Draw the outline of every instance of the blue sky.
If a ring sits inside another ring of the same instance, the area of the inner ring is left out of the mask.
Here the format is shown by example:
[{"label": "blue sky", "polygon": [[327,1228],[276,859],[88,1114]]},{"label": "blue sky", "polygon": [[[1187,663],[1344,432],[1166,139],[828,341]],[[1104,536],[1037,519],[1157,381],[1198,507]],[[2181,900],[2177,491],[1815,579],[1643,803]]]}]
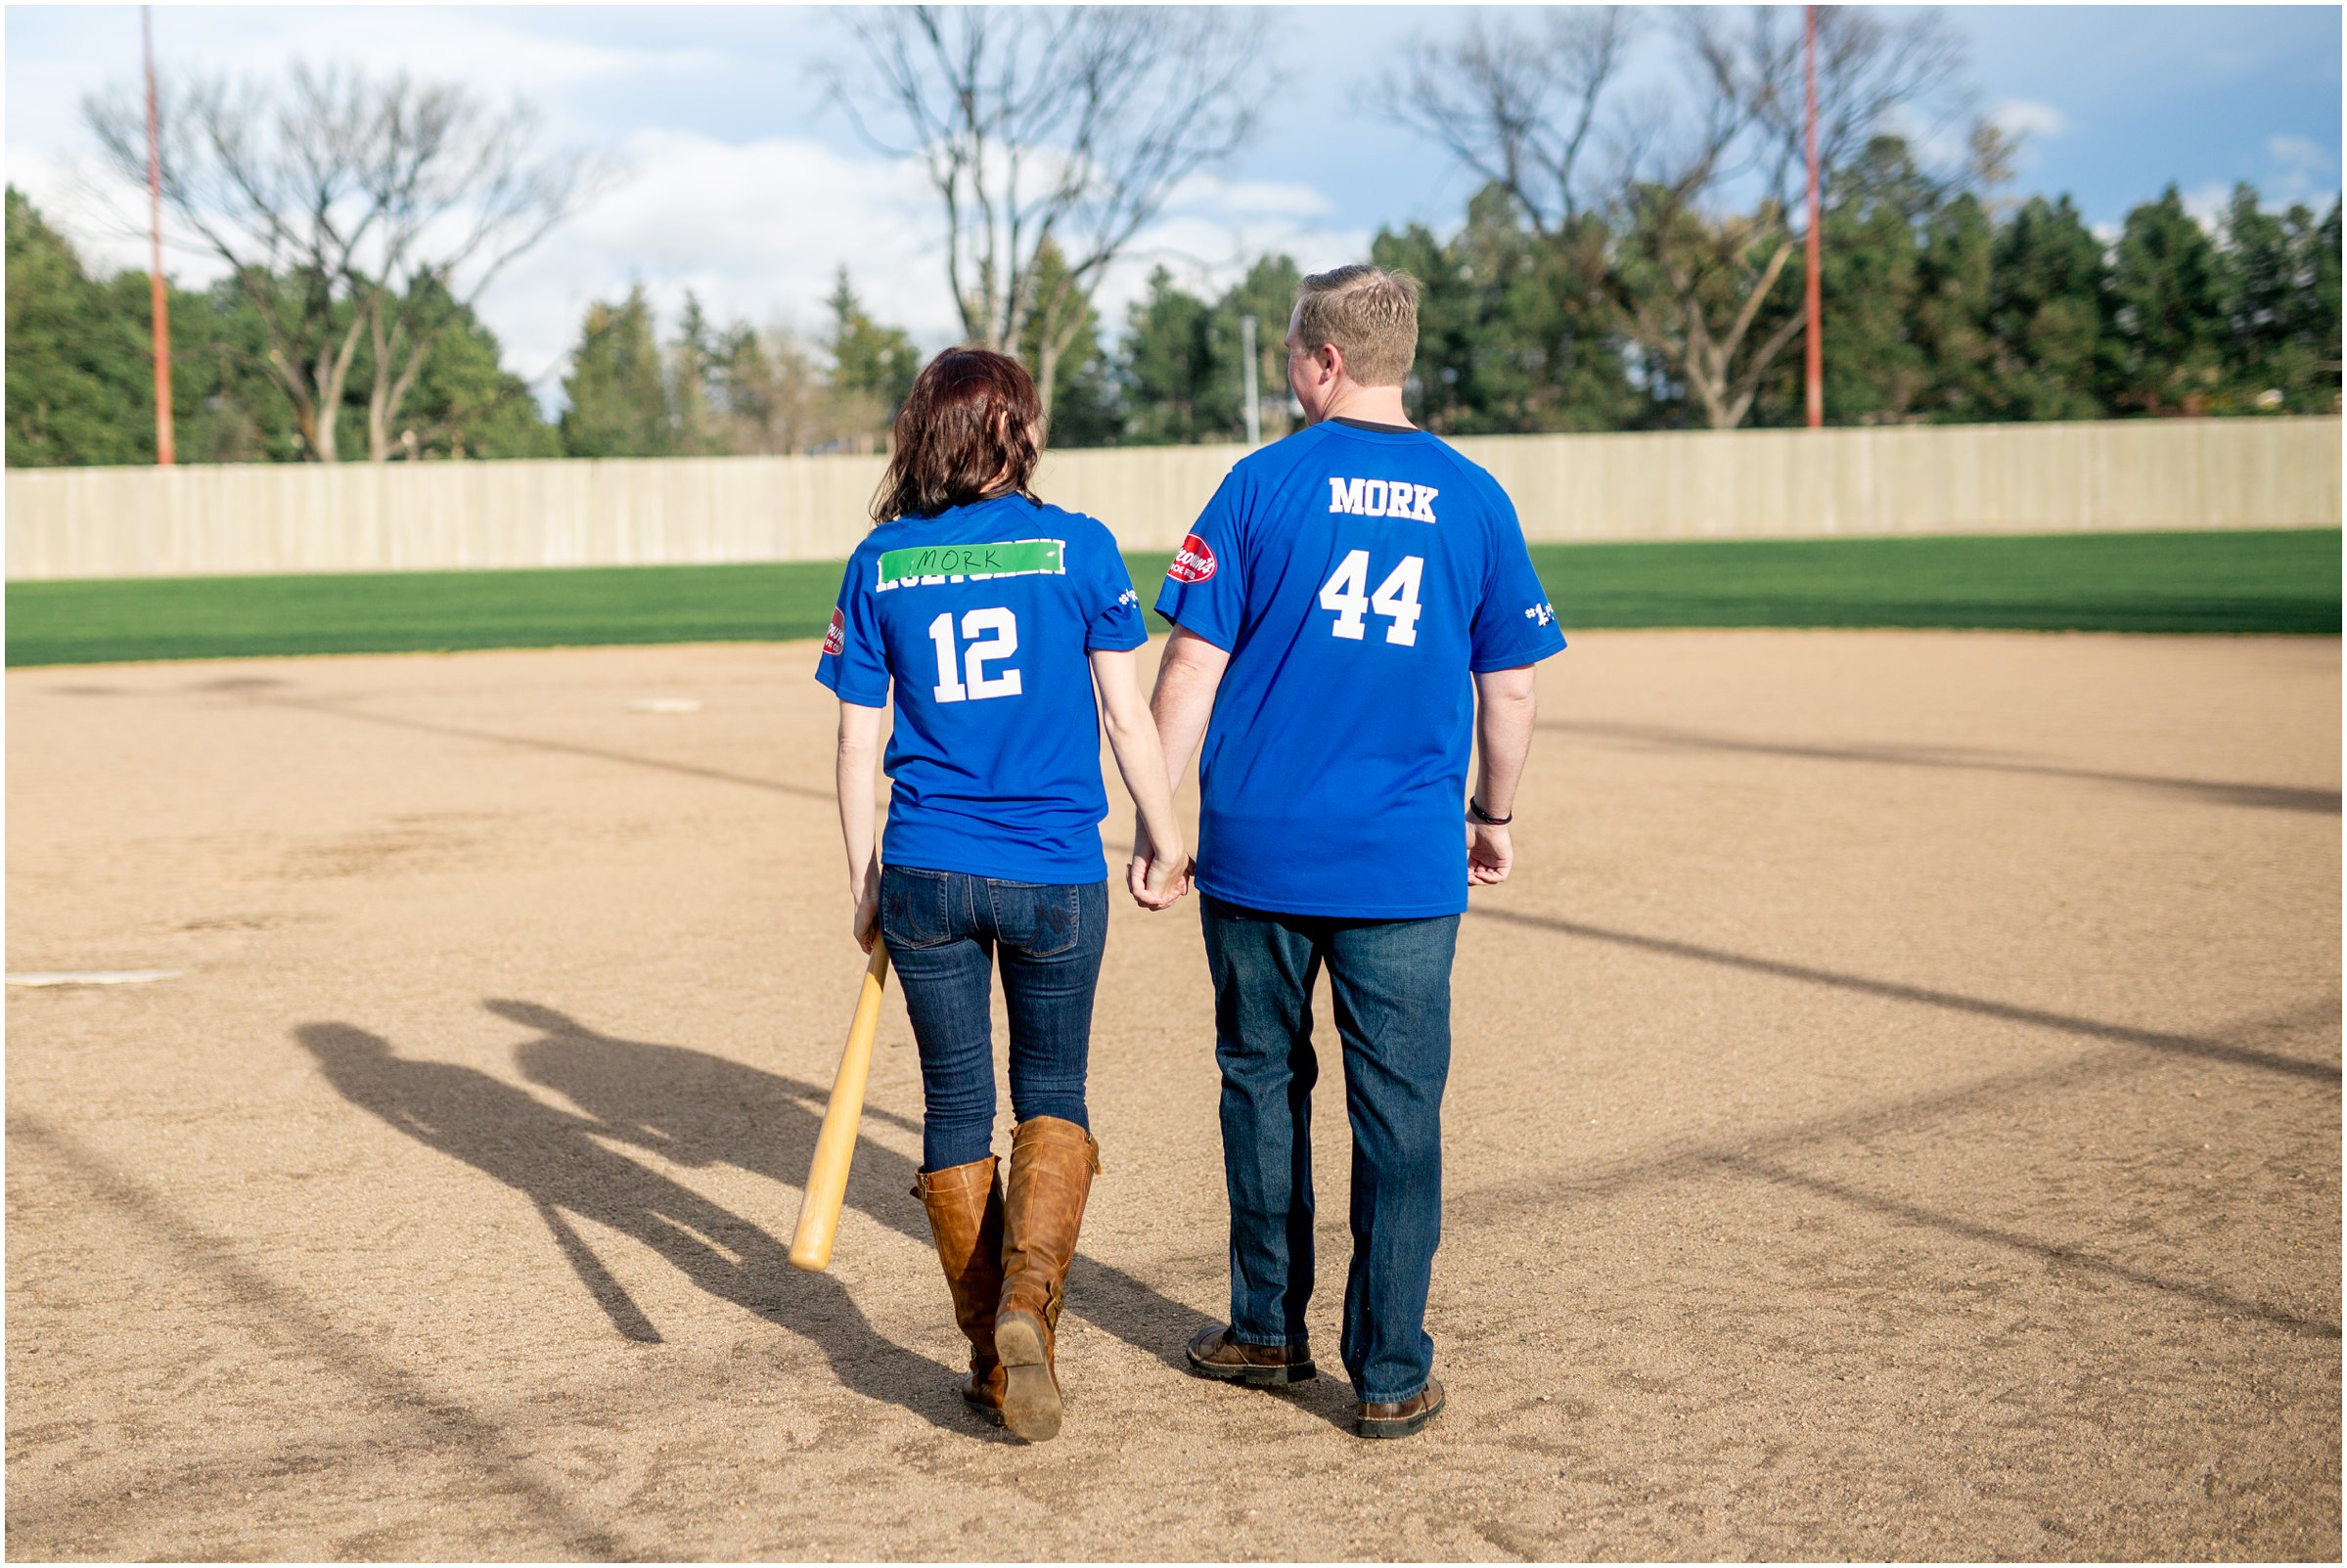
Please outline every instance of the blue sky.
[{"label": "blue sky", "polygon": [[[158,57],[166,67],[268,74],[298,59],[395,67],[533,100],[545,111],[549,138],[617,155],[627,172],[489,291],[482,308],[518,371],[550,388],[587,302],[642,282],[668,311],[692,288],[717,315],[814,330],[832,268],[845,260],[878,309],[935,347],[954,331],[926,198],[917,174],[875,154],[824,99],[825,73],[852,52],[837,12],[777,7],[161,8],[155,15]],[[2274,197],[2327,202],[2340,186],[2342,13],[2335,7],[1954,7],[1944,16],[1969,45],[1968,80],[1981,111],[2029,131],[2015,193],[2068,191],[2099,225],[2174,182],[2202,212],[2244,178]],[[1156,260],[1211,288],[1263,246],[1285,247],[1309,269],[1357,258],[1379,225],[1456,226],[1472,184],[1440,151],[1379,112],[1378,79],[1423,39],[1447,36],[1467,21],[1461,8],[1329,6],[1274,9],[1267,17],[1278,82],[1256,140],[1213,179],[1196,182],[1103,292],[1112,322]],[[7,171],[104,265],[143,264],[133,199],[99,171],[77,106],[83,93],[136,76],[137,8],[11,6],[6,13]],[[211,269],[191,249],[169,262],[176,274],[200,280]]]}]

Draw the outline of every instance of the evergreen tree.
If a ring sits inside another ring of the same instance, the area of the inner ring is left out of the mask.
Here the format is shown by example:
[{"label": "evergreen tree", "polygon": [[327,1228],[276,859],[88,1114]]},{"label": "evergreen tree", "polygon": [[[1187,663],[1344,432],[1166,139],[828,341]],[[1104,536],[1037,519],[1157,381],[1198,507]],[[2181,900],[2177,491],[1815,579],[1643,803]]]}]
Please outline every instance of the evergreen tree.
[{"label": "evergreen tree", "polygon": [[1218,378],[1224,381],[1221,391],[1231,415],[1231,437],[1243,439],[1245,427],[1245,377],[1243,317],[1254,316],[1259,430],[1265,441],[1277,440],[1289,431],[1289,395],[1286,383],[1285,336],[1303,276],[1292,259],[1285,254],[1268,254],[1258,258],[1245,275],[1216,302],[1209,341],[1218,352]]},{"label": "evergreen tree", "polygon": [[2325,225],[2301,203],[2281,213],[2261,212],[2256,190],[2244,182],[2235,189],[2225,223],[2231,290],[2225,326],[2230,408],[2330,412],[2339,404],[2337,207]]},{"label": "evergreen tree", "polygon": [[672,431],[670,453],[692,457],[727,451],[721,391],[717,384],[718,346],[712,328],[696,294],[688,290],[675,341],[670,345],[665,364],[666,404]]},{"label": "evergreen tree", "polygon": [[597,301],[586,313],[581,339],[564,385],[568,404],[560,421],[563,449],[567,456],[593,458],[668,456],[675,450],[676,438],[651,307],[640,285],[617,306]]},{"label": "evergreen tree", "polygon": [[922,366],[922,359],[909,335],[897,328],[881,326],[871,317],[852,288],[846,267],[841,266],[827,304],[832,319],[821,345],[831,362],[830,384],[835,392],[862,395],[874,404],[880,428],[884,431],[904,402]]},{"label": "evergreen tree", "polygon": [[1045,364],[1049,347],[1045,321],[1038,315],[1028,318],[1016,344],[1016,354],[1035,378],[1039,391],[1047,382],[1054,388],[1048,408],[1048,443],[1064,448],[1112,444],[1122,426],[1111,364],[1099,342],[1097,318],[1088,295],[1068,281],[1063,254],[1056,244],[1046,241],[1038,249],[1031,281],[1037,297],[1057,297],[1062,301],[1051,340],[1061,344],[1051,365]]},{"label": "evergreen tree", "polygon": [[1995,347],[1990,402],[1993,417],[2017,420],[2090,419],[2106,412],[2100,392],[2108,329],[2107,267],[2104,246],[2089,229],[2066,195],[2053,202],[2033,197],[2010,217],[1992,245],[1989,328]]},{"label": "evergreen tree", "polygon": [[1997,369],[1999,348],[1992,331],[1995,227],[1987,207],[1968,191],[1934,208],[1925,227],[1917,266],[1912,344],[1926,381],[1917,408],[1924,417],[1948,423],[1974,423],[1998,418]]},{"label": "evergreen tree", "polygon": [[2228,299],[2233,288],[2224,254],[2187,211],[2173,184],[2158,202],[2141,204],[2128,214],[2114,256],[2109,284],[2114,336],[2110,401],[2119,407],[2154,414],[2204,414],[2218,403],[2225,385],[2224,339]]},{"label": "evergreen tree", "polygon": [[[1925,234],[1938,218],[1939,191],[1917,167],[1903,141],[1876,137],[1832,182],[1836,200],[1823,217],[1821,286],[1825,408],[1835,424],[1900,423],[1912,417],[1931,386],[1934,369],[1917,338],[1925,300]],[[1770,393],[1756,403],[1754,424],[1798,425],[1806,420],[1806,374],[1798,337],[1770,377]],[[1796,277],[1794,292],[1778,302],[1781,311],[1802,310]]]},{"label": "evergreen tree", "polygon": [[1233,438],[1238,409],[1222,407],[1212,307],[1175,285],[1170,272],[1161,265],[1152,271],[1146,296],[1132,306],[1128,320],[1123,373],[1128,438],[1138,444],[1183,444]]}]

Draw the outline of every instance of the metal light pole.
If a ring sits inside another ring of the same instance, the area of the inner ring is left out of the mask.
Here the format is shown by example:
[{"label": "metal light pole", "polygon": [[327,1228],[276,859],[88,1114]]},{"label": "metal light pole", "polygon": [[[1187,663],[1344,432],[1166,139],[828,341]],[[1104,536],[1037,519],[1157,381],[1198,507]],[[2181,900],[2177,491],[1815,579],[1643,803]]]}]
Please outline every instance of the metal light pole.
[{"label": "metal light pole", "polygon": [[160,226],[161,207],[158,102],[152,43],[152,7],[142,7],[142,27],[145,64],[146,124],[151,213],[152,265],[151,284],[158,466],[171,466],[176,462],[171,388],[167,289],[163,271]]},{"label": "metal light pole", "polygon": [[1257,320],[1252,314],[1242,316],[1241,320],[1244,368],[1244,426],[1247,444],[1252,448],[1260,445],[1261,437],[1256,338]]},{"label": "metal light pole", "polygon": [[1818,149],[1816,41],[1818,6],[1806,6],[1805,40],[1807,182],[1806,285],[1806,422],[1808,428],[1821,428],[1824,422],[1821,294],[1820,180]]}]

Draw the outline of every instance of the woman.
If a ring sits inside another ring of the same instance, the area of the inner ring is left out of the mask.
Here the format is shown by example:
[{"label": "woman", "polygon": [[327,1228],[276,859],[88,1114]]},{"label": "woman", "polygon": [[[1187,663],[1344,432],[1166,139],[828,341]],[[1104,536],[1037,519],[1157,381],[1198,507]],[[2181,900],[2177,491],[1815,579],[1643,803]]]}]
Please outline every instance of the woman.
[{"label": "woman", "polygon": [[[919,1046],[925,1092],[924,1159],[918,1182],[970,1358],[964,1401],[1030,1441],[1054,1437],[1061,1420],[1054,1334],[1092,1176],[1100,1169],[1084,1097],[1093,998],[1105,944],[1107,896],[1099,828],[1106,809],[1098,758],[1101,721],[1154,849],[1134,859],[1127,884],[1144,908],[1169,908],[1187,888],[1187,864],[1155,730],[1140,694],[1132,655],[1148,635],[1115,540],[1098,520],[1044,505],[1029,489],[1039,448],[1040,405],[1028,373],[1007,355],[948,350],[923,371],[895,424],[893,452],[873,510],[877,526],[849,562],[817,675],[841,699],[836,781],[858,943],[887,942]],[[1010,1081],[1016,1126],[1006,1186],[995,1180],[990,956],[999,954],[1010,1025]],[[892,781],[884,868],[875,856],[872,809],[877,734],[893,684],[895,719],[884,767]]]}]

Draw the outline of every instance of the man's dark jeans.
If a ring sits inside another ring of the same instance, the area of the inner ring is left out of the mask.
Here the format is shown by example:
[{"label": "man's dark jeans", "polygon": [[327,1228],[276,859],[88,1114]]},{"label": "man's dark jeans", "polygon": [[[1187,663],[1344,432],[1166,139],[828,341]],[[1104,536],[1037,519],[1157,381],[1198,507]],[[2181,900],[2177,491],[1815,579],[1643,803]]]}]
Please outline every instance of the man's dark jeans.
[{"label": "man's dark jeans", "polygon": [[1312,1040],[1311,994],[1324,965],[1330,973],[1353,1140],[1350,1211],[1353,1251],[1344,1303],[1340,1355],[1355,1391],[1366,1402],[1399,1402],[1420,1393],[1428,1377],[1433,1348],[1422,1322],[1440,1227],[1440,1107],[1450,1057],[1450,976],[1459,918],[1359,920],[1255,912],[1201,894],[1205,947],[1215,991],[1223,1138],[1231,1219],[1232,1328],[1237,1341],[1258,1345],[1300,1344],[1306,1341],[1305,1310],[1314,1282],[1310,1096],[1319,1071]]},{"label": "man's dark jeans", "polygon": [[882,872],[880,903],[880,928],[899,978],[920,1052],[925,1093],[924,1171],[935,1172],[985,1158],[990,1151],[997,1106],[990,1015],[992,957],[999,951],[1010,1028],[1009,1071],[1015,1118],[1058,1117],[1089,1129],[1085,1098],[1090,1024],[1106,933],[1106,884],[1036,884],[887,865]]}]

